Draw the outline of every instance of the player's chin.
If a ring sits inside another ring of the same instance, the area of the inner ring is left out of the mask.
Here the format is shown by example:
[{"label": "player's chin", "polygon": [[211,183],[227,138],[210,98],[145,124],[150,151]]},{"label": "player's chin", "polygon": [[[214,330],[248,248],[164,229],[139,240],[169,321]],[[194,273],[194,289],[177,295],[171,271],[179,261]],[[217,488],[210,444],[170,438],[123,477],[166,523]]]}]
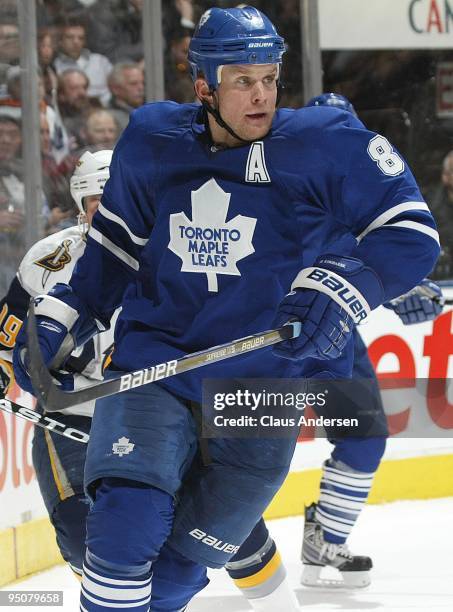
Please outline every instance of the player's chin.
[{"label": "player's chin", "polygon": [[243,125],[242,131],[244,134],[244,138],[248,140],[257,140],[267,135],[271,128],[272,122],[272,118],[266,114],[265,116],[256,120],[251,121],[247,118]]}]

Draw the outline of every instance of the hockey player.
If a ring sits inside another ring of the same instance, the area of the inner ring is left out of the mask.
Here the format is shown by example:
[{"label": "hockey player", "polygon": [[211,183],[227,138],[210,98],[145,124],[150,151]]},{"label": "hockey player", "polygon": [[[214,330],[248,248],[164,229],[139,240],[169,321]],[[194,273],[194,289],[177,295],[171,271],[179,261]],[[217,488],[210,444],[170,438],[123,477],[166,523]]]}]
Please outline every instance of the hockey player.
[{"label": "hockey player", "polygon": [[[353,331],[354,355],[353,378],[370,380],[367,410],[370,416],[369,434],[364,437],[329,437],[334,448],[331,456],[323,465],[319,502],[306,508],[302,553],[303,571],[301,581],[305,586],[329,586],[366,587],[370,582],[369,570],[372,566],[371,558],[352,555],[347,546],[346,541],[368,497],[374,476],[384,452],[387,429],[379,388],[375,372],[360,334],[356,327]],[[440,288],[429,280],[424,280],[410,295],[384,305],[397,311],[404,323],[432,320],[442,311],[442,294]],[[355,109],[348,99],[340,94],[326,93],[311,99],[306,106],[334,107],[357,116]],[[321,570],[326,565],[336,568],[341,572],[342,580],[324,580],[321,576]],[[329,402],[329,407],[338,417],[345,408]],[[430,299],[422,294],[428,285],[439,300]]]},{"label": "hockey player", "polygon": [[[88,227],[99,204],[104,186],[108,178],[112,150],[103,150],[95,153],[86,152],[81,156],[71,181],[71,194],[80,211],[79,224],[42,239],[29,250],[22,261],[6,295],[0,303],[0,356],[5,374],[0,390],[4,397],[13,379],[9,370],[15,339],[28,310],[30,298],[46,292],[58,282],[68,282],[78,260],[84,252]],[[75,573],[81,577],[84,549],[86,515],[88,511],[88,502],[83,489],[83,473],[87,446],[40,428],[35,428],[33,439],[32,458],[42,496],[51,521],[55,529],[57,542],[62,555]],[[103,379],[102,367],[113,341],[112,329],[98,335],[74,352],[64,365],[67,372],[64,376],[65,384],[78,387]],[[59,420],[70,426],[89,433],[94,406],[86,404],[69,409],[58,415]]]},{"label": "hockey player", "polygon": [[[136,111],[116,148],[103,198],[88,235],[87,246],[68,285],[57,285],[48,296],[41,296],[36,305],[39,341],[45,361],[50,365],[70,334],[78,346],[108,324],[115,309],[122,306],[115,333],[115,346],[109,376],[163,361],[263,329],[283,324],[293,317],[304,321],[300,337],[280,344],[278,348],[208,366],[96,402],[85,472],[86,488],[94,502],[87,520],[87,545],[80,608],[89,612],[111,609],[144,612],[150,609],[152,569],[166,557],[170,598],[152,603],[152,611],[180,611],[207,582],[204,566],[221,567],[229,561],[255,525],[286,476],[295,445],[295,439],[209,439],[210,466],[193,461],[197,447],[195,424],[188,404],[200,401],[202,377],[294,377],[317,375],[336,377],[351,375],[351,329],[375,307],[415,286],[431,268],[440,250],[434,222],[403,159],[383,137],[369,132],[350,115],[309,110],[275,110],[284,43],[272,24],[257,8],[212,9],[203,14],[188,51],[197,94],[203,105],[156,103]],[[341,227],[358,238],[352,251],[319,254],[319,244],[329,244]],[[14,353],[14,370],[22,387],[31,388],[26,366],[25,333],[20,331]]]},{"label": "hockey player", "polygon": [[[7,294],[0,302],[1,321],[0,328],[0,394],[3,398],[14,380],[12,370],[12,352],[17,334],[26,315],[30,298],[52,288],[56,282],[68,281],[77,262],[85,249],[87,232],[94,214],[99,206],[103,189],[108,177],[112,150],[103,150],[95,153],[85,152],[80,159],[70,183],[71,194],[80,211],[78,226],[69,228],[39,241],[26,254],[11,285]],[[86,522],[89,504],[83,489],[83,476],[86,453],[86,445],[36,427],[34,432],[32,458],[42,496],[56,534],[57,543],[63,557],[77,576],[81,577],[85,550]],[[112,327],[85,344],[82,351],[76,349],[66,364],[65,384],[78,388],[102,379],[105,366],[108,362],[113,342]],[[59,421],[89,434],[94,408],[94,404],[86,404],[62,411],[58,416]],[[166,574],[166,555],[154,568],[154,581],[153,598],[162,599],[165,595],[164,580],[160,581],[160,573]],[[290,590],[285,581],[279,588]]]}]

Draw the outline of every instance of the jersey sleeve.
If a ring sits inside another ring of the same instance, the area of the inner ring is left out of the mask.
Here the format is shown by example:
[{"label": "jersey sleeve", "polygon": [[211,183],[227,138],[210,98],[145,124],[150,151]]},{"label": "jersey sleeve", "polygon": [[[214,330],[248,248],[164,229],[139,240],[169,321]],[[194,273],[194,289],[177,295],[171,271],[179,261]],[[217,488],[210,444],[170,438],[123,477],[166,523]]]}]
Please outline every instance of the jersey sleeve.
[{"label": "jersey sleeve", "polygon": [[349,114],[337,128],[329,130],[326,137],[328,150],[335,152],[334,161],[336,169],[334,183],[330,185],[330,193],[335,195],[324,200],[330,208],[330,212],[340,223],[349,228],[356,239],[356,245],[350,254],[362,260],[378,274],[383,286],[386,300],[402,294],[411,289],[430,273],[439,254],[439,238],[434,219],[405,160],[386,138],[365,129],[362,124]]},{"label": "jersey sleeve", "polygon": [[96,319],[107,326],[116,308],[120,305],[123,294],[128,284],[135,282],[139,272],[141,254],[148,241],[154,222],[154,214],[153,209],[154,195],[149,187],[154,167],[149,142],[150,137],[143,122],[138,120],[133,116],[115,149],[110,168],[110,177],[106,184],[101,203],[95,215],[87,237],[87,244],[84,254],[78,262],[70,282],[72,289],[88,307]]},{"label": "jersey sleeve", "polygon": [[13,280],[6,295],[0,302],[0,359],[12,362],[12,354],[15,344],[17,335],[27,314],[30,297],[30,294],[23,288],[17,276]]}]

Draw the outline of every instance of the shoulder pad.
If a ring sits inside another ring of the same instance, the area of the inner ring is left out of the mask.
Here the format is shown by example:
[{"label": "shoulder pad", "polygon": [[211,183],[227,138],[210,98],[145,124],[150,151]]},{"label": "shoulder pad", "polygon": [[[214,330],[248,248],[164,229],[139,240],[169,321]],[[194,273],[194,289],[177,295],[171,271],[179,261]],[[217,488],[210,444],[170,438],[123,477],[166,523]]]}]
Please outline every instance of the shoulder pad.
[{"label": "shoulder pad", "polygon": [[70,278],[76,262],[82,254],[85,248],[85,243],[77,226],[75,226],[51,235],[41,240],[31,247],[20,264],[17,276],[21,285],[32,296],[45,292],[58,282],[67,282]]}]

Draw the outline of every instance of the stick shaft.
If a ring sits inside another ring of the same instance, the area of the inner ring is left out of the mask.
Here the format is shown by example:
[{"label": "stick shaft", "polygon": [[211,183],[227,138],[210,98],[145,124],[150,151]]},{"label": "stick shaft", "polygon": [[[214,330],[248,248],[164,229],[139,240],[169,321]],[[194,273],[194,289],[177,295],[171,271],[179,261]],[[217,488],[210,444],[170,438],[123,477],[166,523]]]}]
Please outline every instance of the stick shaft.
[{"label": "stick shaft", "polygon": [[70,427],[56,420],[27,407],[23,406],[5,398],[0,399],[0,410],[14,415],[30,422],[34,425],[81,443],[87,443],[89,439],[89,434],[75,428]]},{"label": "stick shaft", "polygon": [[54,382],[42,358],[36,326],[36,318],[34,312],[34,305],[31,301],[27,326],[27,346],[30,364],[30,376],[35,394],[40,404],[44,405],[48,412],[57,411],[88,401],[92,401],[173,376],[196,369],[208,364],[217,362],[275,344],[281,341],[297,337],[300,333],[301,327],[301,322],[290,323],[280,328],[242,338],[228,343],[190,354],[180,358],[124,374],[118,378],[101,382],[77,391],[61,391]]}]

